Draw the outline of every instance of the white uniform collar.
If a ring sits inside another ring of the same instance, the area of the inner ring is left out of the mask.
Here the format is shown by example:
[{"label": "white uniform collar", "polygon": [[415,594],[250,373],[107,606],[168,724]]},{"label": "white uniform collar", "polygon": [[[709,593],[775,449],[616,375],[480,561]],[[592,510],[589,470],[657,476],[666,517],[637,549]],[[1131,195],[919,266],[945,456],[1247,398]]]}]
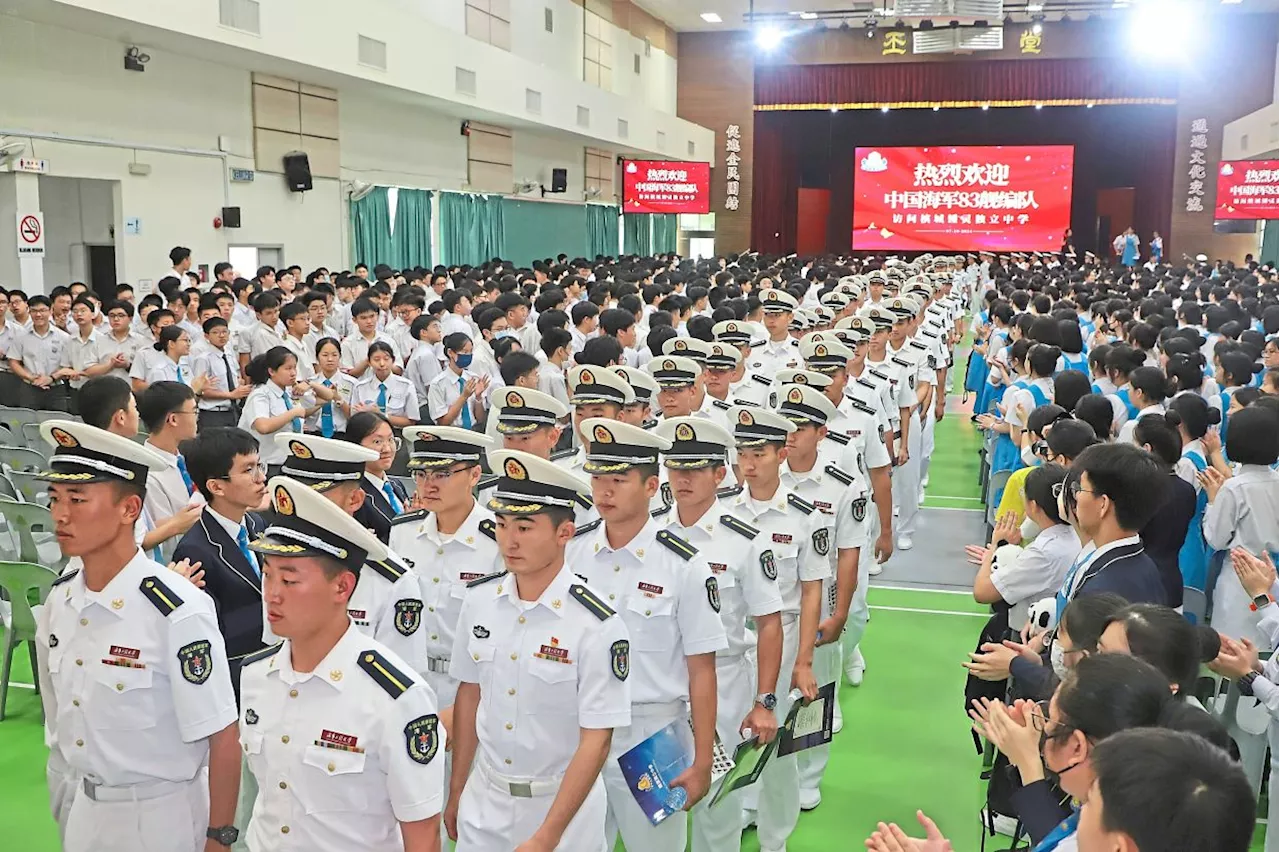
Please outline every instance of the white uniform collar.
[{"label": "white uniform collar", "polygon": [[368,638],[348,619],[348,626],[343,635],[311,672],[297,673],[292,665],[290,640],[286,639],[279,652],[272,657],[268,673],[276,672],[283,683],[296,684],[313,679],[326,683],[339,692],[343,691],[349,671]]}]

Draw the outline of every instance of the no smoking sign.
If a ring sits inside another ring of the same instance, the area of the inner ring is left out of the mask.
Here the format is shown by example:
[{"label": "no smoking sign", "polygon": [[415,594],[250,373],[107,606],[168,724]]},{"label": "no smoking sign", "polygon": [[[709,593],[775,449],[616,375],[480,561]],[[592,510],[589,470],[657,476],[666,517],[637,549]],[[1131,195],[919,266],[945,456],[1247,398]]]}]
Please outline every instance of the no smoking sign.
[{"label": "no smoking sign", "polygon": [[45,238],[43,218],[43,214],[39,212],[21,212],[16,215],[17,227],[17,252],[20,257],[43,257],[45,250]]}]

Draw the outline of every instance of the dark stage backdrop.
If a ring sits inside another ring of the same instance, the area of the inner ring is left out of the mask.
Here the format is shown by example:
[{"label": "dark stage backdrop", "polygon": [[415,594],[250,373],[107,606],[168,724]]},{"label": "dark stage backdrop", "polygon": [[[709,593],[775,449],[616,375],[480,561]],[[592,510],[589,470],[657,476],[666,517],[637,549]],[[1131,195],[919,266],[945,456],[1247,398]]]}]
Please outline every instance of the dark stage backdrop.
[{"label": "dark stage backdrop", "polygon": [[851,241],[855,147],[860,146],[1013,145],[1072,145],[1076,146],[1071,219],[1077,251],[1095,250],[1096,190],[1117,187],[1135,188],[1134,226],[1145,246],[1154,230],[1167,237],[1170,229],[1177,107],[1161,105],[1110,105],[1091,108],[1073,107],[966,109],[930,109],[819,111],[756,111],[752,245],[758,251],[786,253],[796,249],[797,188],[830,189],[830,212],[827,223],[826,250],[849,251]]}]

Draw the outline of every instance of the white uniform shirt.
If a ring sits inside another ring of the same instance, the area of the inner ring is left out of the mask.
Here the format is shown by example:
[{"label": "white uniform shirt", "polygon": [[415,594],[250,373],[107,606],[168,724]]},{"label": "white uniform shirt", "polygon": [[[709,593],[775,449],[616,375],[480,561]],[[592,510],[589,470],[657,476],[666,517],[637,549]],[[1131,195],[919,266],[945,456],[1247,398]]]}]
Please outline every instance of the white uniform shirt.
[{"label": "white uniform shirt", "polygon": [[[867,370],[873,378],[888,382],[891,405],[892,409],[914,408],[916,404],[914,385],[915,374],[909,365],[903,366],[901,359],[895,360],[892,356],[891,348],[887,347],[887,353],[885,361],[874,361],[868,356],[865,363]],[[895,426],[895,431],[901,431],[901,422]],[[900,409],[897,413],[900,421],[901,415]]]},{"label": "white uniform shirt", "polygon": [[421,417],[417,394],[412,382],[401,376],[391,374],[383,381],[379,381],[376,375],[370,371],[365,378],[356,383],[350,392],[350,405],[377,404],[383,385],[386,389],[384,414],[406,417],[416,422]]},{"label": "white uniform shirt", "polygon": [[[353,369],[359,363],[367,360],[368,350],[371,344],[376,341],[386,342],[392,350],[394,364],[402,364],[401,352],[393,339],[384,332],[375,332],[373,339],[367,339],[357,330],[341,342],[341,367],[345,370]],[[372,375],[372,368],[368,367],[362,375],[355,378],[367,378]]]},{"label": "white uniform shirt", "polygon": [[307,345],[304,339],[296,338],[287,334],[283,339],[283,345],[296,355],[297,362],[297,377],[299,381],[308,381],[315,376],[316,358],[314,348]]},{"label": "white uniform shirt", "polygon": [[36,376],[50,375],[58,369],[61,361],[62,349],[69,339],[69,335],[64,331],[55,327],[51,324],[43,336],[31,330],[16,339],[8,354],[9,359],[20,359],[27,371]]},{"label": "white uniform shirt", "polygon": [[416,348],[406,364],[404,376],[413,383],[416,394],[420,402],[428,398],[429,386],[436,376],[440,375],[443,369],[435,351],[435,347],[430,345],[423,345]]},{"label": "white uniform shirt", "polygon": [[[428,671],[446,673],[455,638],[455,633],[468,583],[490,574],[505,570],[494,536],[494,514],[477,501],[454,535],[443,535],[438,531],[436,514],[420,510],[400,515],[392,521],[389,545],[417,573],[421,587],[421,599],[427,609],[423,613]],[[436,690],[442,703],[452,704],[453,694],[444,695]]]},{"label": "white uniform shirt", "polygon": [[212,599],[185,579],[138,552],[100,592],[89,591],[81,571],[70,571],[57,580],[37,618],[37,642],[48,651],[47,668],[41,671],[42,694],[57,749],[75,772],[110,787],[167,781],[184,782],[194,779],[208,761],[208,737],[235,722],[236,710],[224,647]]},{"label": "white uniform shirt", "polygon": [[787,488],[780,485],[771,500],[762,502],[751,499],[746,488],[722,501],[734,516],[761,530],[764,539],[759,546],[772,550],[776,564],[778,584],[783,603],[783,615],[797,616],[800,610],[800,582],[805,581],[826,580],[831,575],[827,556],[818,552],[814,545],[824,536],[828,536],[823,515],[807,503],[796,504],[791,499]]},{"label": "white uniform shirt", "polygon": [[747,374],[757,374],[771,381],[776,373],[785,369],[798,369],[802,367],[798,341],[789,337],[780,342],[768,341],[752,350],[751,354],[747,357]]},{"label": "white uniform shirt", "polygon": [[[69,336],[63,346],[59,366],[80,371],[106,361],[102,353],[102,339],[104,335],[93,329],[87,339],[81,338],[78,327],[75,333]],[[82,387],[89,378],[70,379],[70,385],[74,388]]]},{"label": "white uniform shirt", "polygon": [[[1255,556],[1265,550],[1274,558],[1280,547],[1280,503],[1277,472],[1266,466],[1243,465],[1234,476],[1226,480],[1213,501],[1205,508],[1203,528],[1207,544],[1215,550],[1228,550],[1239,546]],[[1225,569],[1220,573],[1214,590],[1212,619],[1215,629],[1232,638],[1252,637],[1252,613],[1249,609],[1250,597],[1244,590],[1235,571]]]},{"label": "white uniform shirt", "polygon": [[[816,507],[826,535],[820,532],[812,541],[813,549],[827,559],[831,575],[824,582],[822,618],[828,617],[835,612],[837,594],[836,579],[839,551],[843,549],[865,548],[869,535],[870,495],[866,482],[856,468],[838,466],[829,460],[839,454],[835,452],[820,453],[811,471],[793,472],[785,461],[781,470],[781,485]],[[829,441],[823,443],[839,446]]]},{"label": "white uniform shirt", "polygon": [[421,627],[424,610],[421,598],[421,587],[418,575],[393,552],[387,561],[380,563],[366,562],[361,572],[357,586],[348,602],[348,612],[356,628],[390,648],[416,672],[427,671],[425,634]]},{"label": "white uniform shirt", "polygon": [[126,360],[127,366],[123,368],[113,368],[108,374],[128,381],[130,377],[130,370],[140,348],[145,348],[149,349],[153,341],[147,336],[131,331],[122,339],[117,339],[110,330],[99,331],[99,352],[103,361],[111,361],[116,354],[123,354]]},{"label": "white uniform shirt", "polygon": [[628,668],[633,668],[627,630],[621,618],[600,602],[600,593],[581,583],[567,563],[535,602],[520,600],[515,579],[507,573],[470,587],[464,599],[451,654],[450,674],[460,682],[479,684],[481,693],[476,725],[478,740],[477,758],[504,775],[532,779],[548,779],[563,775],[579,744],[579,728],[600,729],[627,727],[631,722],[631,694]]},{"label": "white uniform shirt", "polygon": [[669,540],[659,523],[651,518],[630,542],[616,550],[609,547],[604,523],[584,528],[566,551],[566,561],[594,588],[600,591],[606,604],[621,614],[631,640],[632,664],[632,700],[634,704],[665,704],[689,699],[688,671],[685,657],[724,650],[728,647],[719,613],[721,608],[718,585],[703,555],[686,543],[677,543],[677,548],[688,548],[688,556],[663,543],[658,534]]},{"label": "white uniform shirt", "polygon": [[258,439],[260,461],[267,465],[282,464],[288,455],[287,450],[277,445],[274,439],[276,432],[285,431],[301,431],[294,428],[295,423],[292,419],[275,432],[260,433],[253,428],[253,424],[257,419],[278,416],[293,407],[292,390],[281,388],[270,380],[263,384],[255,387],[244,400],[244,405],[238,426],[254,435]]},{"label": "white uniform shirt", "polygon": [[[335,388],[340,398],[324,405],[331,405],[335,433],[345,431],[347,417],[342,411],[339,400],[350,404],[352,391],[357,383],[355,379],[339,370],[331,377],[327,377],[322,373],[318,373],[312,378],[313,383]],[[322,409],[308,417],[305,424],[308,431],[321,432]]]},{"label": "white uniform shirt", "polygon": [[245,665],[242,676],[240,738],[249,770],[257,780],[258,793],[245,837],[251,849],[294,849],[324,852],[358,849],[368,852],[390,852],[404,849],[398,822],[416,822],[440,814],[444,804],[445,728],[438,722],[438,704],[428,685],[413,676],[407,664],[385,646],[350,628],[311,673],[293,670],[289,640],[270,656]]},{"label": "white uniform shirt", "polygon": [[9,353],[16,350],[17,339],[26,333],[26,329],[12,321],[6,321],[0,329],[0,372],[12,372],[8,363]]},{"label": "white uniform shirt", "polygon": [[[202,375],[206,377],[205,389],[226,392],[234,390],[240,383],[238,359],[229,344],[220,350],[206,342],[193,360],[192,369],[195,375]],[[198,409],[204,411],[231,411],[233,402],[228,399],[210,399],[203,396],[198,400]]]},{"label": "white uniform shirt", "polygon": [[189,356],[183,356],[176,362],[163,353],[158,353],[161,357],[152,359],[144,379],[148,385],[161,381],[171,381],[189,385],[194,377],[194,369]]},{"label": "white uniform shirt", "polygon": [[718,584],[721,608],[719,613],[727,638],[727,647],[716,654],[722,658],[742,658],[755,643],[754,637],[746,628],[746,619],[782,612],[782,601],[777,582],[777,566],[765,536],[753,527],[733,517],[723,500],[717,500],[702,517],[686,528],[681,522],[677,508],[672,508],[658,517],[663,528],[693,545],[705,559]]},{"label": "white uniform shirt", "polygon": [[275,328],[266,325],[260,321],[256,321],[251,325],[239,332],[237,344],[237,350],[239,354],[247,354],[251,360],[275,347],[284,345],[284,340]]},{"label": "white uniform shirt", "polygon": [[[460,378],[464,382],[478,376],[469,370],[464,370],[461,375],[454,373],[452,369],[443,371],[435,377],[428,389],[428,412],[433,421],[438,422],[462,393],[459,383]],[[463,428],[463,417],[461,411],[449,425],[459,428]],[[475,418],[473,414],[471,425],[475,425]],[[473,396],[468,405],[477,398]]]},{"label": "white uniform shirt", "polygon": [[1056,524],[1039,533],[1033,541],[1025,548],[1012,565],[999,565],[991,574],[991,582],[1006,603],[1010,604],[1009,624],[1017,629],[1027,622],[1029,604],[1056,594],[1061,587],[1072,564],[1081,551],[1081,544],[1073,529],[1067,524]]}]

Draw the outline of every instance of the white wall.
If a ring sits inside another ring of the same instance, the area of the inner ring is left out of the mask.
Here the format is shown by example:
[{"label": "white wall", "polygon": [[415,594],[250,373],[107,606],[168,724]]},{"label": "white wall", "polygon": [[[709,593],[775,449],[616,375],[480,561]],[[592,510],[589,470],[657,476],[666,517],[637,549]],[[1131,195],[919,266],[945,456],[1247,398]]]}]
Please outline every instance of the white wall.
[{"label": "white wall", "polygon": [[[582,7],[567,0],[515,0],[511,4],[511,49],[514,54],[529,61],[556,71],[576,81],[583,80],[583,61],[584,13]],[[551,8],[553,15],[553,33],[547,33],[545,27],[545,8]]]},{"label": "white wall", "polygon": [[39,180],[40,201],[45,223],[46,247],[44,266],[46,281],[49,287],[85,279],[87,275],[85,246],[91,244],[114,244],[114,181],[90,180],[43,176]]}]

